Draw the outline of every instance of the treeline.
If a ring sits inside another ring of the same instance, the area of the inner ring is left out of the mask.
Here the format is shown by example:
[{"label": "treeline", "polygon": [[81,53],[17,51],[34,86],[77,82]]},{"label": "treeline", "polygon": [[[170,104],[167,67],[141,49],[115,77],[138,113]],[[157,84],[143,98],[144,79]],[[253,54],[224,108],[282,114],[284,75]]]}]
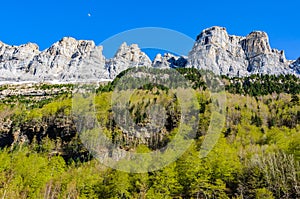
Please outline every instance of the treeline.
[{"label": "treeline", "polygon": [[[279,94],[281,93],[296,94],[300,94],[300,79],[296,76],[291,74],[283,75],[254,74],[249,76],[243,77],[230,77],[223,75],[219,77],[215,75],[209,71],[199,70],[195,68],[177,68],[173,70],[175,70],[183,76],[187,80],[189,80],[190,86],[195,89],[206,90],[207,88],[207,81],[209,81],[209,78],[204,81],[203,76],[210,77],[220,78],[223,82],[225,86],[225,90],[233,94],[237,94],[254,96],[258,96],[267,95],[275,93]],[[132,67],[128,69],[123,71],[111,82],[104,83],[98,86],[96,90],[98,92],[108,92],[113,91],[120,82],[119,82],[122,77],[134,70]],[[39,85],[34,85],[35,89],[46,90],[57,88],[58,89],[66,88],[68,91],[64,93],[71,93],[76,86],[69,84],[60,84],[56,85],[44,84]],[[143,89],[151,89],[155,86],[163,90],[168,90],[168,88],[158,84],[144,84],[135,78],[128,78],[126,82],[127,86],[133,87],[140,84],[142,85]],[[162,73],[155,69],[151,70],[150,68],[145,69],[145,73],[150,71],[159,74],[165,73],[169,69],[160,69],[163,71]],[[9,87],[8,85],[0,86],[0,91],[8,89]],[[167,81],[177,82],[177,79],[172,79],[172,74]],[[11,99],[4,99],[7,100],[11,100],[8,102],[12,102],[16,96],[12,96]]]},{"label": "treeline", "polygon": [[281,93],[296,94],[300,94],[300,78],[298,78],[294,75],[284,75],[252,75],[248,77],[241,78],[233,77],[235,78],[222,77],[227,80],[226,90],[231,93],[236,94],[240,94],[253,96],[257,96],[266,95],[274,93],[280,94]]},{"label": "treeline", "polygon": [[[300,94],[300,78],[290,74],[284,75],[282,74],[278,75],[258,74],[254,74],[246,77],[234,77],[222,76],[220,77],[225,85],[225,90],[230,93],[235,94],[255,96],[262,96],[276,93],[278,94],[282,93],[295,94]],[[207,82],[203,80],[203,76],[209,75],[215,77],[210,72],[196,69],[194,68],[179,68],[175,69],[180,73],[192,83],[194,89],[206,89]]]},{"label": "treeline", "polygon": [[[225,90],[233,94],[237,94],[254,96],[258,96],[267,95],[275,93],[279,94],[281,93],[296,94],[300,94],[300,79],[294,75],[289,74],[285,75],[282,74],[278,75],[258,74],[254,74],[246,77],[232,77],[224,76],[218,77],[213,74],[209,71],[199,70],[195,68],[176,68],[175,70],[185,77],[191,84],[192,88],[197,89],[203,90],[207,89],[207,82],[209,78],[204,81],[203,77],[214,77],[222,79],[225,86]],[[103,85],[99,87],[98,91],[112,91],[118,83],[120,79],[125,75],[133,69],[127,69],[118,75],[113,82]],[[137,83],[133,80],[132,84]],[[173,81],[171,78],[169,81]]]}]

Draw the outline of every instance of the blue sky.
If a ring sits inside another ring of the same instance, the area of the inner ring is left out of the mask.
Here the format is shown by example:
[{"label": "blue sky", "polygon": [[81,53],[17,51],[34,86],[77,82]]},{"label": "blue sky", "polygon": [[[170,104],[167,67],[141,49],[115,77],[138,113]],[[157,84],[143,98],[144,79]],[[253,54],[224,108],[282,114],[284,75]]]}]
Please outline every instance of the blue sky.
[{"label": "blue sky", "polygon": [[89,39],[93,40],[98,44],[104,40],[120,32],[135,28],[148,27],[158,27],[167,28],[181,32],[193,38],[195,38],[205,28],[216,25],[226,27],[229,34],[242,35],[246,35],[254,30],[261,30],[265,31],[269,34],[271,47],[285,50],[287,58],[292,59],[297,59],[300,55],[300,21],[299,8],[300,4],[298,0],[272,1],[260,1],[256,0],[248,1],[217,1],[188,0],[182,1],[164,1],[160,0],[146,1],[132,1],[128,0],[116,1],[84,0],[53,0],[49,1],[35,0],[20,1],[11,0],[1,1],[0,20],[1,18],[0,40],[7,44],[18,45],[29,42],[33,42],[38,44],[42,50],[48,47],[53,43],[65,36],[71,36],[77,39]]}]

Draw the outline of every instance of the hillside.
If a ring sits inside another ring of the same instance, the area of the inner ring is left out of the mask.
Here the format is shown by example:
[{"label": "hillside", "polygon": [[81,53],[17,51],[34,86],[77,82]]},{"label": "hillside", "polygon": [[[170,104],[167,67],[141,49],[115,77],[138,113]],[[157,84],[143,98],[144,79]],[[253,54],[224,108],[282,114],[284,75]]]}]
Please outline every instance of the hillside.
[{"label": "hillside", "polygon": [[[212,97],[202,78],[203,71],[189,68],[176,69],[189,80],[196,93],[199,107],[199,121],[193,143],[189,148],[178,160],[159,170],[141,174],[127,173],[109,168],[100,163],[94,155],[88,151],[81,139],[76,124],[76,117],[72,113],[74,84],[58,85],[38,84],[1,86],[2,99],[0,105],[0,196],[6,198],[198,198],[300,198],[299,184],[300,180],[299,152],[300,136],[300,95],[299,80],[296,76],[254,75],[242,78],[222,76],[226,90],[226,119],[218,142],[206,158],[199,158],[199,151],[206,135],[212,112]],[[148,124],[151,116],[147,110],[157,104],[165,107],[166,121],[158,133],[148,136],[141,136],[132,132],[125,132],[117,125],[112,113],[111,101],[116,83],[131,70],[123,72],[112,82],[101,85],[94,90],[95,97],[93,101],[96,109],[97,122],[104,128],[105,135],[123,150],[141,153],[153,151],[160,149],[173,139],[178,130],[181,113],[177,99],[172,90],[155,84],[143,86],[135,91],[131,97],[128,105],[131,116],[136,124],[142,127]],[[84,100],[80,104],[89,107],[94,107]]]}]

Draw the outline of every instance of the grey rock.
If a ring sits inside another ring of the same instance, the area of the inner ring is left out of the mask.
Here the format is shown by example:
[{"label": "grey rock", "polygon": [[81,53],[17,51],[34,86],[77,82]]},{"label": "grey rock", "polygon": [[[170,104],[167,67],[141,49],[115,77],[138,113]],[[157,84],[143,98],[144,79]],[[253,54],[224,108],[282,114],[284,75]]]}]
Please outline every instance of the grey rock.
[{"label": "grey rock", "polygon": [[248,64],[245,53],[242,47],[241,43],[244,39],[244,37],[234,36],[229,36],[225,28],[219,27],[211,27],[213,28],[206,29],[198,36],[193,48],[190,52],[188,58],[188,67],[195,67],[200,69],[204,69],[212,71],[216,74],[233,75],[239,76],[241,75],[245,75]]},{"label": "grey rock", "polygon": [[294,73],[290,69],[289,65],[293,62],[286,60],[284,52],[270,47],[268,35],[264,32],[260,31],[254,31],[245,37],[229,35],[228,34],[225,28],[216,26],[204,30],[197,38],[193,48],[189,53],[188,62],[188,67],[195,67],[200,69],[204,69],[212,71],[216,74],[232,76],[245,76],[258,73],[265,74],[283,74]]},{"label": "grey rock", "polygon": [[256,32],[251,32],[241,43],[244,51],[247,57],[250,58],[263,54],[270,54],[271,52],[271,48],[269,44],[269,42],[268,35],[264,32],[258,31],[254,31]]},{"label": "grey rock", "polygon": [[141,51],[137,44],[133,44],[129,46],[124,42],[120,47],[117,52],[113,58],[106,61],[106,66],[109,72],[109,78],[113,79],[114,78],[121,72],[129,68],[134,67],[142,67],[140,66],[151,67],[152,63],[150,59],[145,53]]},{"label": "grey rock", "polygon": [[291,64],[290,63],[290,67],[295,74],[300,74],[300,56],[296,61]]},{"label": "grey rock", "polygon": [[279,51],[276,49],[271,49],[268,36],[265,32],[257,31],[249,34],[242,42],[242,46],[247,58],[250,61],[247,68],[248,72],[252,73],[275,74],[286,73],[288,68],[288,63],[285,57],[284,51]]},{"label": "grey rock", "polygon": [[154,60],[153,61],[152,66],[158,68],[172,68],[185,67],[187,64],[187,58],[182,56],[179,57],[171,54],[169,53],[165,53],[163,57],[161,54],[157,54]]},{"label": "grey rock", "polygon": [[128,47],[125,42],[122,44],[116,54],[112,59],[106,60],[102,53],[102,46],[96,46],[93,41],[79,40],[70,37],[66,37],[51,46],[51,47],[41,52],[38,49],[38,45],[29,43],[19,46],[10,46],[0,42],[0,82],[49,82],[54,83],[67,82],[100,81],[114,78],[120,72],[128,68],[137,66],[151,66],[151,61],[146,54],[141,51],[135,43]]},{"label": "grey rock", "polygon": [[188,57],[180,56],[176,56],[166,52],[164,55],[158,54],[152,62],[146,54],[140,50],[137,44],[128,45],[124,42],[118,50],[113,58],[106,60],[102,53],[102,46],[96,46],[93,41],[79,40],[70,37],[66,37],[52,45],[51,47],[43,51],[39,51],[39,47],[36,44],[30,43],[19,46],[11,46],[0,42],[0,83],[18,82],[22,83],[27,82],[49,82],[53,83],[91,81],[104,81],[111,80],[117,76],[120,72],[132,67],[139,67],[143,66],[161,68],[192,67],[209,70],[219,75],[238,76],[246,76],[259,73],[264,74],[295,74],[300,77],[300,58],[296,61],[287,60],[283,51],[276,50],[270,47],[268,35],[264,32],[260,31],[254,31],[245,37],[239,36],[229,35],[225,28],[216,26],[204,30],[198,35],[194,45],[189,53]]},{"label": "grey rock", "polygon": [[165,54],[163,57],[160,53],[158,54],[157,54],[153,61],[153,67],[158,68],[168,68],[170,67],[170,63],[168,61],[168,55]]},{"label": "grey rock", "polygon": [[96,46],[93,41],[77,40],[73,38],[67,37],[64,38],[36,56],[33,59],[28,66],[27,70],[30,74],[34,75],[36,79],[44,81],[54,81],[63,82],[80,81],[91,80],[99,78],[108,78],[108,73],[105,67],[105,59],[102,53],[102,46]]},{"label": "grey rock", "polygon": [[26,68],[30,63],[30,62],[33,58],[35,56],[39,53],[38,46],[35,44],[29,43],[24,45],[18,46],[10,46],[5,44],[1,42],[0,45],[0,80],[5,80],[12,81],[25,78],[25,79],[30,78],[30,75],[28,76],[22,73],[26,70]]}]

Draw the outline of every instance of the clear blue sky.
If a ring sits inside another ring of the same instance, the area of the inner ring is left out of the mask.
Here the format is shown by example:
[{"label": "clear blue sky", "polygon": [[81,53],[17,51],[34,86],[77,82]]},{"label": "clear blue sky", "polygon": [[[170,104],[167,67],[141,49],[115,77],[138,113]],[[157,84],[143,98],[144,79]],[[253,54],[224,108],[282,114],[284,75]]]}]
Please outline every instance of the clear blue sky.
[{"label": "clear blue sky", "polygon": [[48,47],[53,43],[65,36],[71,36],[77,39],[89,39],[93,40],[98,44],[109,37],[126,30],[134,28],[147,27],[160,27],[172,29],[183,33],[195,39],[202,29],[212,26],[217,25],[226,27],[230,34],[241,35],[246,35],[253,30],[261,30],[265,31],[269,34],[271,47],[285,50],[287,58],[294,59],[300,57],[300,16],[299,12],[300,2],[296,0],[274,1],[253,0],[251,1],[217,1],[219,0],[209,1],[195,0],[175,1],[159,0],[145,1],[141,0],[137,1],[124,0],[120,1],[82,0],[53,0],[49,1],[37,0],[6,0],[1,2],[0,19],[1,19],[0,40],[9,44],[17,45],[29,42],[33,42],[38,44],[42,50]]}]

